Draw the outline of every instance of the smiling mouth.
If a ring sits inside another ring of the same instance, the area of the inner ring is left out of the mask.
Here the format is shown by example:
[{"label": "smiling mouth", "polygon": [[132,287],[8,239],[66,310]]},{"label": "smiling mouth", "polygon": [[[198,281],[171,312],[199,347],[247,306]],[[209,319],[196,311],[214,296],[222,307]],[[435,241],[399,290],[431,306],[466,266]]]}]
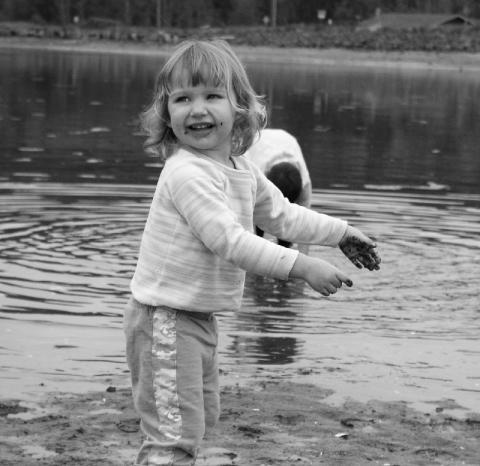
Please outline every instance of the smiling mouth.
[{"label": "smiling mouth", "polygon": [[187,129],[194,131],[209,130],[213,128],[215,126],[211,123],[195,123],[190,125],[189,126],[188,124]]}]

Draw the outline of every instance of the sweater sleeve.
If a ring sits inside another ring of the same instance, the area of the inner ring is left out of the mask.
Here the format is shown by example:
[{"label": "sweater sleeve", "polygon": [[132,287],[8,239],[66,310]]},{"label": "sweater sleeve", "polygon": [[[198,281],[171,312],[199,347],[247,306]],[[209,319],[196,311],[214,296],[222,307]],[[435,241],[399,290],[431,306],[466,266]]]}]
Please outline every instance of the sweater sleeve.
[{"label": "sweater sleeve", "polygon": [[315,244],[327,246],[337,246],[346,231],[348,225],[346,221],[324,214],[316,212],[308,208],[289,202],[277,187],[264,176],[256,167],[252,167],[257,179],[257,200],[254,215],[255,224],[269,233],[284,240],[305,244]]},{"label": "sweater sleeve", "polygon": [[197,167],[190,167],[185,165],[170,173],[167,186],[170,197],[176,209],[190,227],[193,233],[205,247],[215,254],[244,270],[254,273],[282,279],[287,279],[295,261],[298,255],[298,251],[284,248],[257,236],[247,230],[239,222],[234,211],[230,208],[224,187],[225,181],[219,173],[209,173]]}]

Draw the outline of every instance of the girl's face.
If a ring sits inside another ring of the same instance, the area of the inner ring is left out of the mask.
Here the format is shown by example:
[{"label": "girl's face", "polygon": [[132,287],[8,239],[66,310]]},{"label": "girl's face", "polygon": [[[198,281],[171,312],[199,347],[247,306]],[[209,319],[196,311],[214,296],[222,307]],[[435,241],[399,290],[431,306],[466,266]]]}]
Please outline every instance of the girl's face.
[{"label": "girl's face", "polygon": [[168,111],[170,119],[169,125],[172,129],[180,144],[210,157],[221,163],[229,165],[229,158],[231,154],[232,131],[236,113],[234,107],[235,103],[230,100],[225,87],[217,87],[213,85],[199,83],[198,85],[184,84],[178,83],[168,97]]}]

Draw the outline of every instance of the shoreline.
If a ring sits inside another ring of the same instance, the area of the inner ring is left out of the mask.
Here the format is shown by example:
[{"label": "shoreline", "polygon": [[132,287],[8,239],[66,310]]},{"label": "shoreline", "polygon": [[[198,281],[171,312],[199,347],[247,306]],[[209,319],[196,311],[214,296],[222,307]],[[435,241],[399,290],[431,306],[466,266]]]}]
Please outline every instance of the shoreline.
[{"label": "shoreline", "polygon": [[[307,384],[288,382],[276,376],[268,380],[256,380],[245,386],[229,385],[221,387],[222,408],[219,424],[202,444],[197,466],[245,466],[290,465],[366,466],[371,464],[412,466],[459,465],[473,466],[479,464],[480,416],[473,414],[462,421],[448,414],[448,399],[431,414],[421,413],[410,408],[403,402],[383,402],[374,400],[364,403],[348,400],[340,406],[333,407],[325,401],[332,391]],[[138,419],[133,409],[130,389],[109,386],[105,390],[80,394],[51,393],[36,403],[27,403],[16,400],[0,400],[0,443],[2,447],[2,465],[9,466],[21,464],[25,466],[74,464],[78,466],[118,466],[132,463],[141,440]]]},{"label": "shoreline", "polygon": [[[253,62],[260,62],[294,64],[317,66],[350,66],[370,68],[374,67],[396,69],[451,71],[476,72],[480,71],[480,53],[438,52],[427,52],[413,51],[403,52],[336,49],[282,48],[256,46],[232,46],[242,60]],[[91,41],[68,39],[49,39],[0,37],[0,49],[33,50],[45,50],[50,51],[130,55],[167,57],[175,46],[161,46],[151,43],[142,43],[111,41]]]}]

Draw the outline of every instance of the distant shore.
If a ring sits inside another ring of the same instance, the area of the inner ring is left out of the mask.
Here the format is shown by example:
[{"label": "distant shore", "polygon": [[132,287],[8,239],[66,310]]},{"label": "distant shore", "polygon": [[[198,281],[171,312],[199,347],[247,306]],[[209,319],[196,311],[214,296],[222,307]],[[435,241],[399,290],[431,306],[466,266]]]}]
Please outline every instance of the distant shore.
[{"label": "distant shore", "polygon": [[[480,53],[443,52],[399,51],[377,51],[332,49],[292,48],[232,45],[242,60],[252,62],[262,62],[296,64],[316,66],[343,66],[435,70],[475,72],[480,71]],[[52,39],[9,37],[0,37],[0,49],[48,50],[70,52],[95,53],[110,53],[130,55],[168,56],[175,47],[171,45],[158,45],[151,43],[142,43],[102,40],[91,41],[70,39]]]}]

